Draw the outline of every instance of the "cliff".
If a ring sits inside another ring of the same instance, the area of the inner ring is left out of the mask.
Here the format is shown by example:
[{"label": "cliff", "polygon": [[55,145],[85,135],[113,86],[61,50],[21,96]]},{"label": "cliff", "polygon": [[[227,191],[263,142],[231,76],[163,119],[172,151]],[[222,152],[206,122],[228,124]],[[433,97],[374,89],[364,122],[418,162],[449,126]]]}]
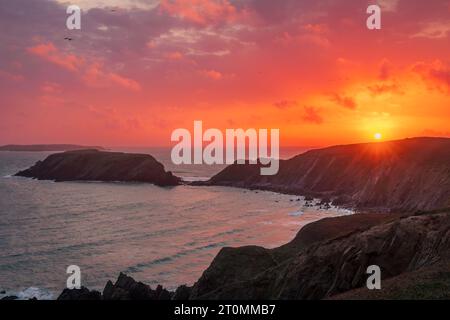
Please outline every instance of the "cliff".
[{"label": "cliff", "polygon": [[[395,286],[391,283],[402,283],[397,279],[407,278],[394,294],[388,289],[372,293],[377,299],[417,298],[416,293],[407,290],[418,285],[414,273],[430,273],[435,269],[446,272],[446,276],[439,275],[444,280],[440,284],[442,288],[450,287],[450,211],[411,215],[413,216],[365,214],[326,219],[310,224],[301,230],[294,241],[284,247],[270,250],[258,247],[223,248],[192,289],[191,299],[322,299],[349,292],[347,297],[359,298],[370,297],[370,292],[365,286],[367,278],[366,270],[369,265],[378,265],[381,269],[382,283],[390,284],[387,288]],[[441,292],[439,287],[436,297],[431,289],[423,293],[428,294],[428,298],[436,298],[443,294],[450,298],[450,292]],[[349,293],[356,288],[360,288],[355,294]]]},{"label": "cliff", "polygon": [[78,150],[55,154],[48,156],[44,161],[39,161],[33,166],[28,169],[17,173],[16,176],[28,177],[43,180],[68,181],[106,181],[139,182],[152,183],[161,186],[171,186],[180,184],[180,179],[165,171],[164,166],[151,156],[144,154],[131,154],[115,152],[105,152],[94,150]]},{"label": "cliff", "polygon": [[76,150],[89,149],[104,150],[104,148],[99,146],[85,146],[65,144],[40,144],[38,145],[8,145],[0,146],[0,151],[27,151],[32,152],[55,151],[71,151]]},{"label": "cliff", "polygon": [[317,197],[335,204],[362,210],[385,211],[404,211],[429,210],[450,207],[450,138],[413,138],[404,140],[374,143],[337,146],[322,149],[312,150],[288,160],[280,161],[280,170],[275,176],[260,176],[259,165],[234,165],[229,166],[206,182],[207,185],[218,185],[269,190],[300,195]]}]

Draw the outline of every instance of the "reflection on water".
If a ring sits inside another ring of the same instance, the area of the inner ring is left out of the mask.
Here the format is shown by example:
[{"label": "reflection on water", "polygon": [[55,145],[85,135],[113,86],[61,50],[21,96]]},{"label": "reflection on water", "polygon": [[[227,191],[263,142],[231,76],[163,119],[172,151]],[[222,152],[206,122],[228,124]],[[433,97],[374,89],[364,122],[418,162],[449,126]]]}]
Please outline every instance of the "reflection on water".
[{"label": "reflection on water", "polygon": [[[149,284],[160,283],[170,288],[186,283],[191,284],[196,281],[222,246],[261,245],[267,247],[274,247],[291,240],[302,225],[321,218],[348,213],[342,210],[332,209],[327,211],[302,207],[303,201],[297,201],[298,197],[266,192],[256,192],[233,188],[180,186],[172,188],[161,188],[147,184],[79,182],[56,183],[8,176],[46,157],[47,153],[18,153],[2,152],[0,156],[0,289],[17,291],[32,287],[29,291],[46,289],[55,295],[64,287],[67,276],[65,272],[68,265],[75,264],[80,266],[82,271],[82,284],[90,288],[102,289],[107,280],[117,278],[119,272],[125,272],[139,280]],[[200,172],[187,172],[187,176],[206,175]]]}]

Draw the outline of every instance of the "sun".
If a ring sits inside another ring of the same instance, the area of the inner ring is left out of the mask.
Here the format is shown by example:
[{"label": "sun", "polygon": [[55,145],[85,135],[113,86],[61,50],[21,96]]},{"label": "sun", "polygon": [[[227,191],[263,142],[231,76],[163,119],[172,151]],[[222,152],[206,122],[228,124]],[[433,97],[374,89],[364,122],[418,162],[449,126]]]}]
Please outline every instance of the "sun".
[{"label": "sun", "polygon": [[374,135],[374,139],[377,140],[381,140],[382,138],[382,134],[380,133],[375,133]]}]

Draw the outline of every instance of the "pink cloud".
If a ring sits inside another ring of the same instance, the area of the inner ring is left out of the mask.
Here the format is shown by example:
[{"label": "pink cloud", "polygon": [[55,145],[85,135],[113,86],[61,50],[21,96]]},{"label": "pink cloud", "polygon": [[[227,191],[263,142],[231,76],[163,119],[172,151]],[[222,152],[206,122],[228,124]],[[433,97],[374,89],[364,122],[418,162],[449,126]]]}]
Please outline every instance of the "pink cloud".
[{"label": "pink cloud", "polygon": [[403,94],[403,92],[398,84],[394,82],[390,83],[381,83],[372,85],[367,87],[369,91],[370,91],[372,95],[379,95],[387,93],[392,93]]},{"label": "pink cloud", "polygon": [[47,61],[55,64],[61,67],[71,71],[77,71],[79,67],[83,64],[83,60],[71,54],[65,54],[63,53],[53,45],[54,44],[50,42],[45,44],[41,44],[28,48],[28,52],[43,59]]},{"label": "pink cloud", "polygon": [[297,102],[292,100],[285,100],[278,101],[273,104],[273,105],[279,109],[286,109],[297,106]]},{"label": "pink cloud", "polygon": [[352,110],[356,109],[357,105],[355,101],[350,97],[338,94],[333,94],[331,98],[331,100],[341,106]]},{"label": "pink cloud", "polygon": [[162,0],[160,6],[161,9],[171,15],[179,17],[198,24],[204,25],[212,22],[233,20],[236,18],[237,10],[228,0]]},{"label": "pink cloud", "polygon": [[433,63],[419,62],[413,65],[412,70],[420,75],[427,84],[432,88],[436,88],[440,90],[450,90],[450,66],[440,60],[435,60]]},{"label": "pink cloud", "polygon": [[177,61],[178,60],[182,60],[183,58],[183,54],[177,51],[176,52],[172,52],[165,54],[165,57],[169,60]]},{"label": "pink cloud", "polygon": [[217,71],[213,70],[205,70],[201,72],[205,77],[215,80],[221,80],[223,78],[223,74]]},{"label": "pink cloud", "polygon": [[83,78],[85,82],[88,86],[97,87],[106,87],[115,84],[132,91],[141,91],[141,85],[136,81],[132,79],[127,78],[117,74],[118,73],[104,71],[101,63],[92,63],[85,72]]},{"label": "pink cloud", "polygon": [[310,107],[306,106],[304,108],[304,114],[302,117],[303,120],[307,122],[318,124],[322,124],[324,120],[322,116],[320,114],[318,109],[314,107]]},{"label": "pink cloud", "polygon": [[8,79],[6,80],[16,82],[23,81],[24,79],[23,75],[11,73],[6,71],[0,70],[0,77],[3,78]]}]

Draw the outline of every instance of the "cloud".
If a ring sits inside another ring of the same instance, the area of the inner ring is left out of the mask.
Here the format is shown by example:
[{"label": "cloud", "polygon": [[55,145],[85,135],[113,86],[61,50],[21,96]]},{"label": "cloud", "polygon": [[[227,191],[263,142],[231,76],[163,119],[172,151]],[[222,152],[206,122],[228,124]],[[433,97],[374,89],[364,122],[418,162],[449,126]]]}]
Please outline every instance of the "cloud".
[{"label": "cloud", "polygon": [[65,54],[63,53],[53,45],[50,41],[49,43],[38,44],[38,45],[28,48],[28,52],[45,60],[61,67],[70,71],[77,71],[79,67],[83,64],[83,60],[72,54]]},{"label": "cloud", "polygon": [[379,4],[383,12],[393,12],[397,11],[398,5],[400,1],[401,0],[378,0],[378,4]]},{"label": "cloud", "polygon": [[373,96],[374,95],[379,95],[387,93],[392,93],[403,94],[403,92],[398,84],[394,82],[390,83],[378,83],[373,85],[367,86],[367,88]]},{"label": "cloud", "polygon": [[173,52],[167,53],[164,55],[166,59],[174,61],[181,60],[183,59],[183,54],[181,52],[175,51],[177,52]]},{"label": "cloud", "polygon": [[388,80],[391,75],[391,70],[392,66],[391,62],[387,59],[383,59],[380,64],[379,67],[379,76],[378,76],[380,80]]},{"label": "cloud", "polygon": [[356,109],[357,105],[356,101],[353,98],[335,93],[335,94],[332,95],[331,100],[341,106],[345,108],[353,110]]},{"label": "cloud", "polygon": [[323,117],[320,114],[318,109],[314,107],[312,107],[304,106],[304,113],[302,117],[302,119],[306,122],[314,123],[315,124],[322,124],[324,121]]},{"label": "cloud", "polygon": [[132,91],[141,91],[141,85],[136,81],[132,79],[124,77],[118,74],[113,72],[109,72],[105,71],[102,64],[97,62],[90,65],[86,70],[83,76],[83,79],[86,85],[93,87],[107,87],[115,84]]},{"label": "cloud", "polygon": [[221,80],[223,78],[223,74],[220,72],[213,70],[203,70],[201,73],[206,77],[215,80]]},{"label": "cloud", "polygon": [[160,4],[160,9],[164,12],[166,12],[173,16],[179,17],[194,23],[202,25],[224,21],[234,20],[236,18],[237,12],[236,8],[227,0],[162,0]]},{"label": "cloud", "polygon": [[411,36],[413,38],[421,38],[438,39],[442,39],[447,38],[449,33],[450,33],[450,21],[444,21],[440,22],[434,22],[428,23],[424,26],[422,28],[419,32],[416,33]]},{"label": "cloud", "polygon": [[19,82],[24,80],[24,76],[6,71],[0,70],[0,78],[3,78],[9,81],[15,82]]},{"label": "cloud", "polygon": [[281,109],[286,109],[297,106],[297,102],[293,100],[281,100],[274,103],[273,104],[276,108]]},{"label": "cloud", "polygon": [[440,60],[436,60],[430,63],[424,62],[419,62],[413,65],[412,70],[421,76],[423,80],[427,83],[429,87],[433,89],[444,90],[450,90],[450,66]]}]

